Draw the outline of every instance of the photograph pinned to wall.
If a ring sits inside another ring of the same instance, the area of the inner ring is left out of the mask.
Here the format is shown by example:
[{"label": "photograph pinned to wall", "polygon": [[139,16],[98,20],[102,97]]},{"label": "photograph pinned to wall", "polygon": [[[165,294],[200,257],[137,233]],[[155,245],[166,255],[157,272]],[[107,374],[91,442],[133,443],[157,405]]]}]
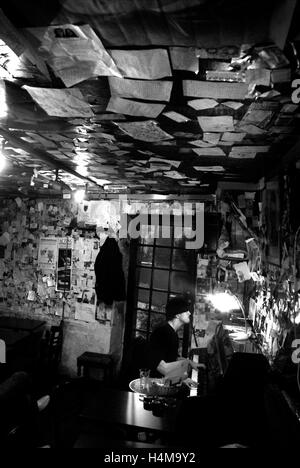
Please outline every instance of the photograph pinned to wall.
[{"label": "photograph pinned to wall", "polygon": [[56,289],[59,291],[70,291],[71,287],[72,262],[72,248],[73,246],[72,239],[66,238],[59,239],[58,249],[57,272],[57,280]]},{"label": "photograph pinned to wall", "polygon": [[95,320],[96,300],[95,289],[83,289],[82,293],[79,296],[78,294],[75,309],[75,319],[90,322],[96,321]]},{"label": "photograph pinned to wall", "polygon": [[48,289],[49,288],[55,288],[56,284],[56,279],[55,271],[49,268],[48,269],[44,268],[42,272],[42,281]]},{"label": "photograph pinned to wall", "polygon": [[99,247],[99,243],[97,240],[93,239],[85,239],[84,242],[84,249],[82,253],[82,256],[84,265],[84,269],[93,270],[94,268],[94,263],[96,259],[98,253]]},{"label": "photograph pinned to wall", "polygon": [[98,303],[96,307],[96,320],[100,323],[106,325],[108,324],[109,325],[111,324],[112,314],[112,308],[111,306],[107,306],[106,304],[102,302],[103,303]]},{"label": "photograph pinned to wall", "polygon": [[82,293],[81,300],[79,301],[83,304],[81,305],[88,305],[93,306],[94,309],[95,307],[96,298],[95,295],[95,290],[93,289],[84,289]]},{"label": "photograph pinned to wall", "polygon": [[80,238],[74,242],[74,246],[72,260],[72,267],[77,270],[93,270],[95,261],[100,247],[98,239],[84,239]]},{"label": "photograph pinned to wall", "polygon": [[41,269],[47,269],[47,270],[56,268],[57,260],[57,238],[44,237],[46,238],[41,237],[39,242],[38,259],[38,264]]},{"label": "photograph pinned to wall", "polygon": [[73,248],[72,263],[72,267],[73,271],[76,270],[82,270],[84,267],[83,263],[82,252],[84,249],[84,240],[83,238],[79,238],[75,240],[74,241]]}]

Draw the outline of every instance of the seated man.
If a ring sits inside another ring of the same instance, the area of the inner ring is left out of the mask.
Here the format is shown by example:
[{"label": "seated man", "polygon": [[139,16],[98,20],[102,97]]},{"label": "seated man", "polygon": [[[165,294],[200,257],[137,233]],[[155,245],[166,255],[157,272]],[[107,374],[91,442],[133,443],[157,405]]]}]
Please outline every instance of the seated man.
[{"label": "seated man", "polygon": [[169,300],[166,306],[166,318],[167,322],[161,326],[157,327],[151,334],[148,349],[148,363],[152,377],[165,377],[173,383],[184,381],[189,384],[192,383],[191,379],[187,379],[190,368],[197,369],[204,365],[195,363],[188,359],[178,357],[179,340],[177,332],[181,327],[190,322],[189,302],[184,298],[179,296]]}]

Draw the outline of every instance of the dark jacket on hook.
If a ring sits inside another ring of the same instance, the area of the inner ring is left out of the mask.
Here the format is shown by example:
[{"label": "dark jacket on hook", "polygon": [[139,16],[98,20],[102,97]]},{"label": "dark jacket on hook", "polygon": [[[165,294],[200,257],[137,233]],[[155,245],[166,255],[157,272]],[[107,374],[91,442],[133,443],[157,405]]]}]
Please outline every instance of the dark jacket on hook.
[{"label": "dark jacket on hook", "polygon": [[108,237],[100,249],[100,251],[97,256],[94,267],[96,278],[96,283],[95,288],[97,296],[97,303],[103,302],[107,305],[111,305],[115,301],[120,301],[125,300],[126,296],[125,285],[125,279],[122,264],[122,255],[120,251],[116,239]]}]

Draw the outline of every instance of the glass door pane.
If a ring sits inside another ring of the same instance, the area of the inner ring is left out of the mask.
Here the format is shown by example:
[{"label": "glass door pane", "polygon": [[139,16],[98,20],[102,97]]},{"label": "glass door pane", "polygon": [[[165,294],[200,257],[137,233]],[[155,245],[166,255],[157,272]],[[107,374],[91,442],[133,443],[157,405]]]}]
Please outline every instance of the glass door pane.
[{"label": "glass door pane", "polygon": [[158,289],[166,291],[168,291],[169,283],[169,271],[165,270],[154,269],[153,272],[153,287],[154,289]]}]

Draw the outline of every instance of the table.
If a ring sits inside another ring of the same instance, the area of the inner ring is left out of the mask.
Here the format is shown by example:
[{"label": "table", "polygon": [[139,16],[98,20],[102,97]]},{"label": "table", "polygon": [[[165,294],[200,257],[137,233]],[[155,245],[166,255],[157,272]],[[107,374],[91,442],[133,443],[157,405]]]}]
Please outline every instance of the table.
[{"label": "table", "polygon": [[0,329],[10,329],[30,332],[32,333],[36,331],[44,326],[46,322],[41,320],[32,319],[15,317],[3,316],[1,317],[0,318]]},{"label": "table", "polygon": [[96,392],[87,392],[85,402],[80,417],[86,420],[97,422],[104,424],[116,425],[136,429],[142,431],[154,431],[171,434],[175,432],[175,423],[180,407],[180,400],[174,408],[167,408],[162,417],[153,416],[152,411],[145,410],[139,394],[127,391],[123,391],[106,387]]}]

